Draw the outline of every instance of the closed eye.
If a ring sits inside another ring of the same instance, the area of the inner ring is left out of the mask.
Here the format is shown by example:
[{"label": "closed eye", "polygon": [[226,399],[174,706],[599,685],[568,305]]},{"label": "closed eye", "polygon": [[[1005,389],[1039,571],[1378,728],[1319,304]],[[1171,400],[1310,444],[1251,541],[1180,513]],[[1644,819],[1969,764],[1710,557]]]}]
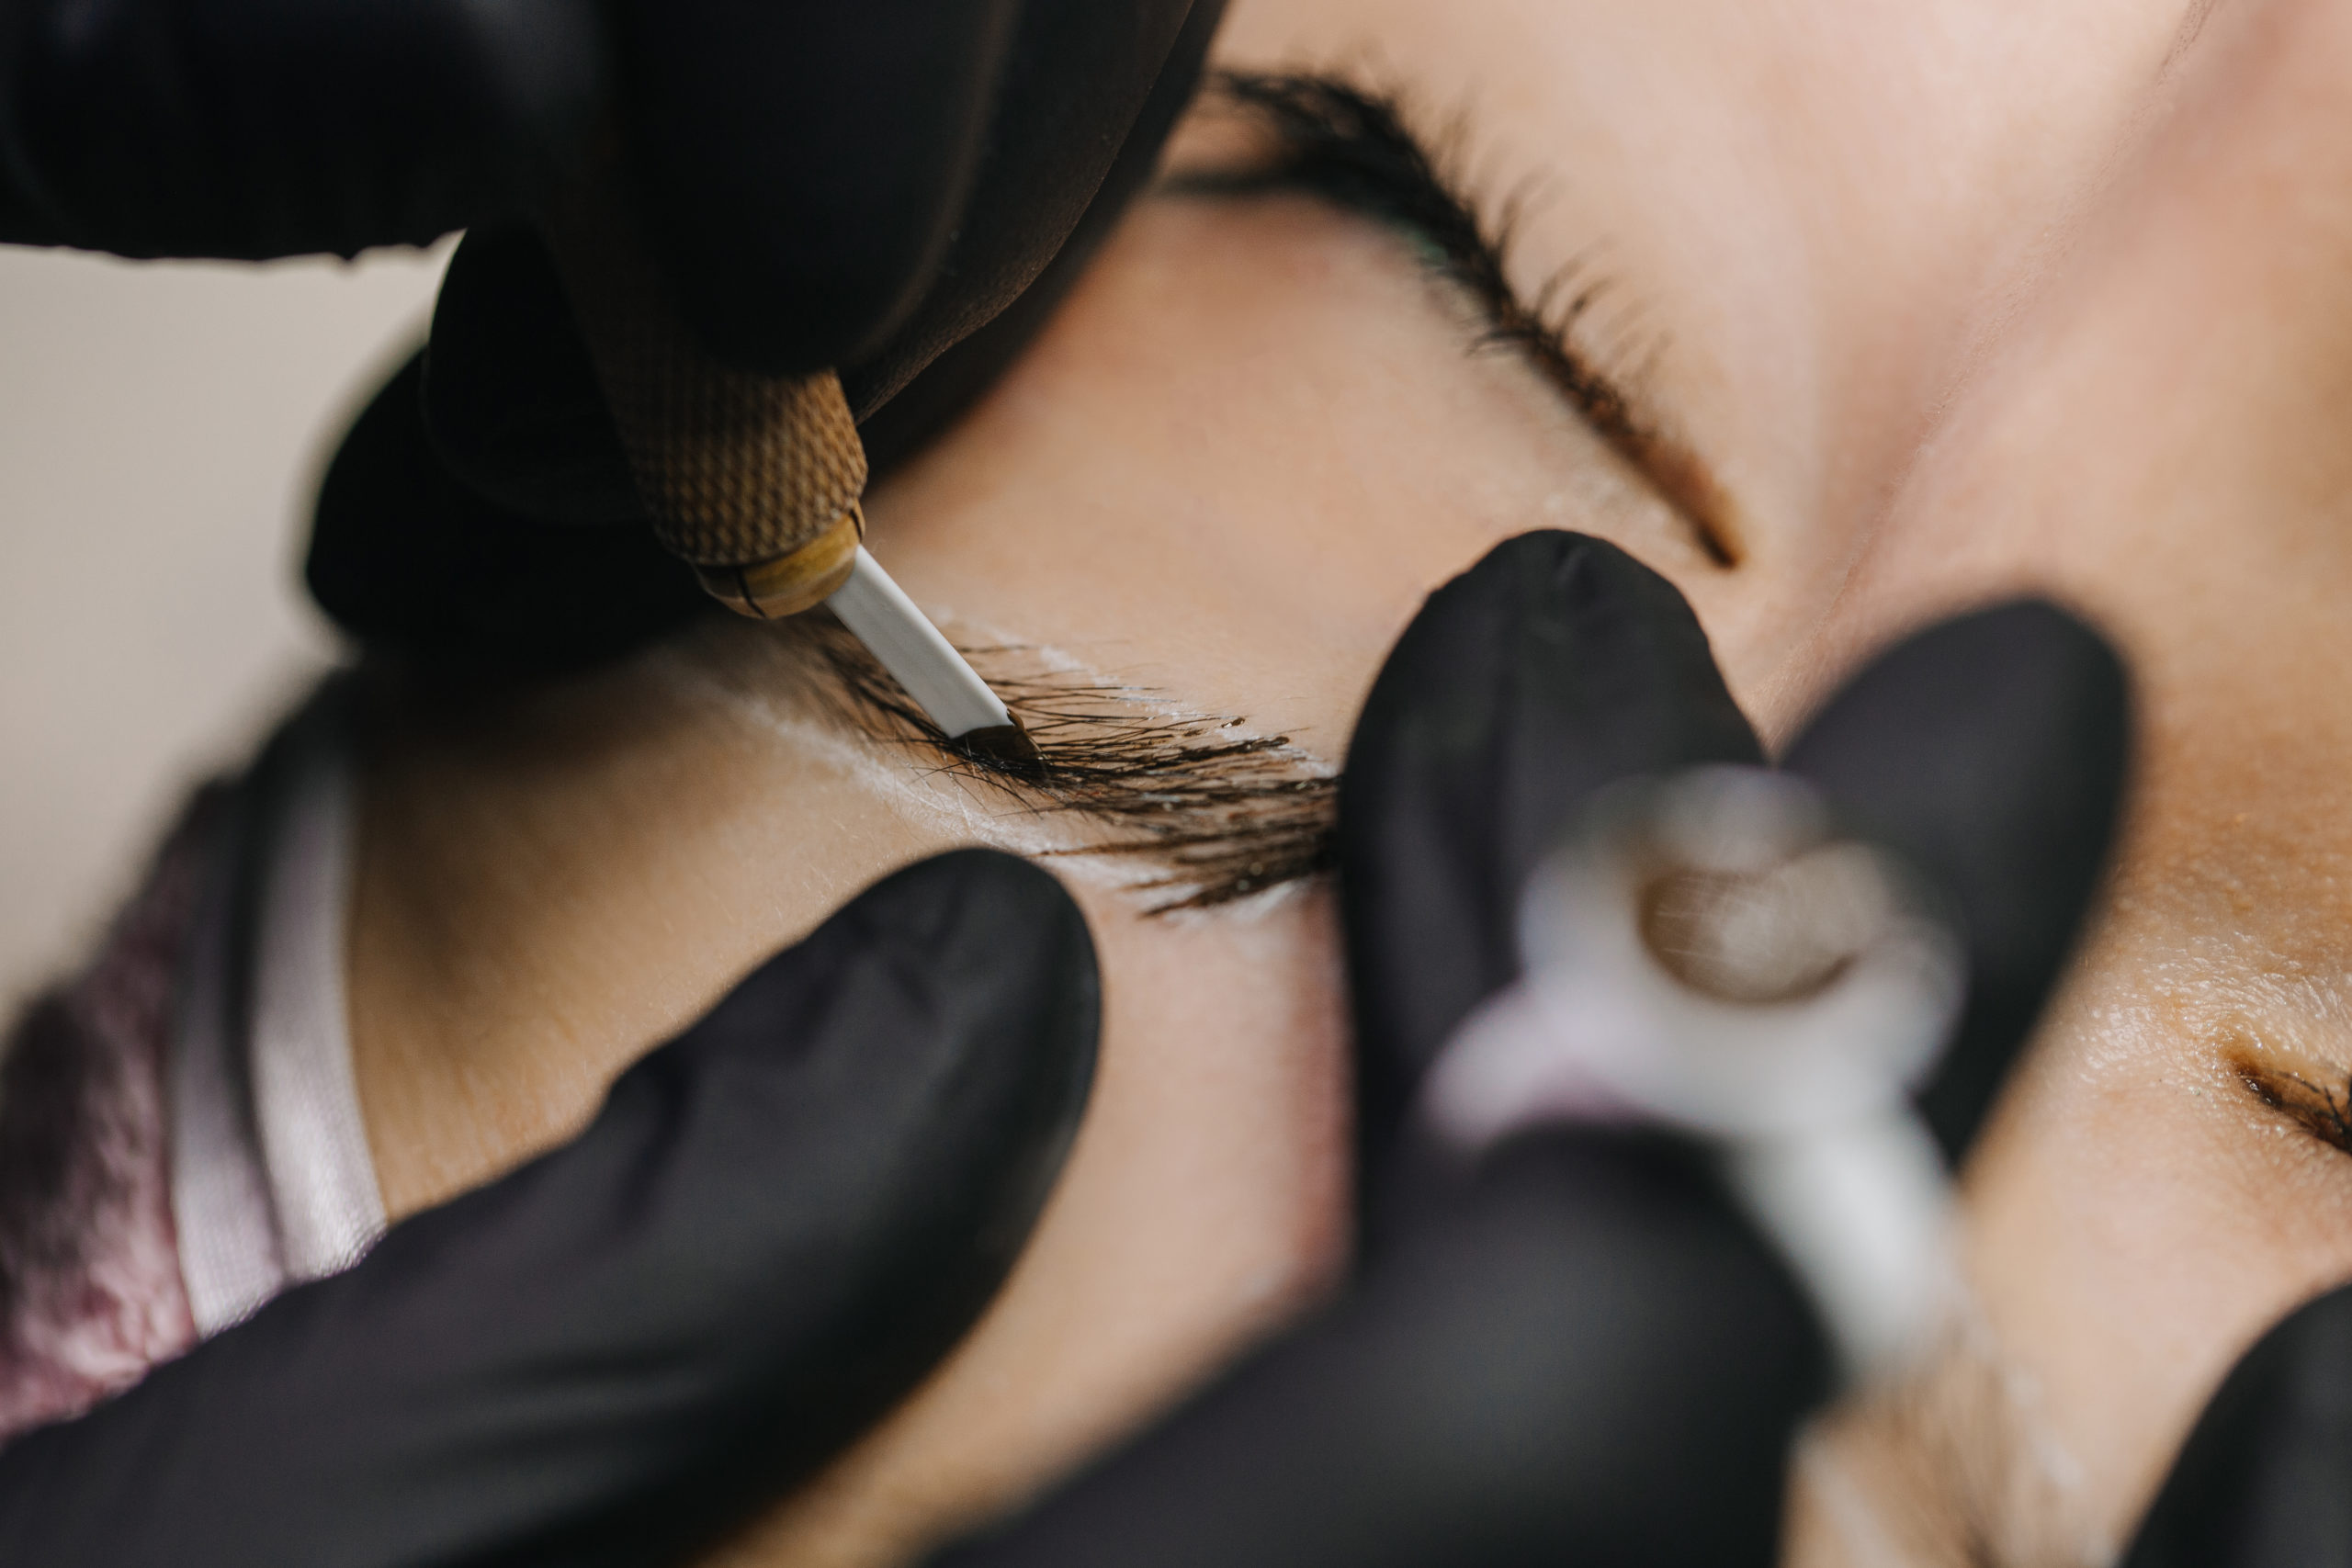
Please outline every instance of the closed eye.
[{"label": "closed eye", "polygon": [[1511,207],[1497,223],[1482,219],[1478,203],[1410,125],[1396,100],[1333,74],[1265,74],[1227,72],[1216,77],[1211,91],[1265,130],[1270,147],[1241,165],[1182,170],[1165,182],[1162,190],[1211,197],[1302,192],[1383,223],[1407,236],[1424,268],[1469,299],[1485,323],[1479,343],[1519,354],[1601,440],[1624,459],[1681,521],[1702,553],[1718,567],[1736,567],[1744,555],[1721,491],[1705,463],[1645,421],[1625,385],[1577,348],[1573,331],[1604,290],[1572,265],[1530,299],[1510,281]]},{"label": "closed eye", "polygon": [[2338,1086],[2242,1058],[2232,1065],[2243,1087],[2262,1104],[2313,1137],[2343,1152],[2352,1153],[2352,1078]]}]

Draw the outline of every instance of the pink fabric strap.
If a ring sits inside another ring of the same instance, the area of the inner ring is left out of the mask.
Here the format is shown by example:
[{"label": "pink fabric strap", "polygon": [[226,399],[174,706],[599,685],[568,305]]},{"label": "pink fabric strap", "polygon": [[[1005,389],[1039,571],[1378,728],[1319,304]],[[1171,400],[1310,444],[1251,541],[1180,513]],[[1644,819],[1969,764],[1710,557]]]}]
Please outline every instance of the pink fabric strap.
[{"label": "pink fabric strap", "polygon": [[164,844],[142,889],[119,917],[96,958],[76,980],[36,1000],[16,1027],[0,1059],[0,1439],[81,1411],[192,1344],[197,1333],[180,1273],[172,1206],[164,1075],[176,993],[211,840],[224,814],[221,790],[202,792]]}]

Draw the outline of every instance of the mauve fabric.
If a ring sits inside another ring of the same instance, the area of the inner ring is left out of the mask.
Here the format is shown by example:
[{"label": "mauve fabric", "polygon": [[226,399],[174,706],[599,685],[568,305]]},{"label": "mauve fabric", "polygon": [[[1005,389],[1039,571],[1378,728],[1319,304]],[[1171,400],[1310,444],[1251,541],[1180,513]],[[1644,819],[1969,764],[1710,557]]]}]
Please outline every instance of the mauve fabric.
[{"label": "mauve fabric", "polygon": [[81,1412],[192,1345],[198,1336],[179,1268],[171,1200],[164,1073],[182,963],[194,926],[209,840],[223,808],[219,791],[203,792],[185,814],[92,964],[74,981],[35,1000],[14,1027],[0,1060],[0,1441]]}]

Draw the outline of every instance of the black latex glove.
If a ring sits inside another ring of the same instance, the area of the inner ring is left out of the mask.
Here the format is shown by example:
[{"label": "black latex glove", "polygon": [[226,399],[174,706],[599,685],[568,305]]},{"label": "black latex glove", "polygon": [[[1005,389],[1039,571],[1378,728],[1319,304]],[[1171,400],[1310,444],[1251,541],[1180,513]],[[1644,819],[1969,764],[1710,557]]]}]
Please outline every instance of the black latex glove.
[{"label": "black latex glove", "polygon": [[806,1476],[898,1401],[965,1331],[1000,1285],[1056,1177],[1091,1082],[1098,1000],[1092,948],[1079,911],[1050,876],[1011,857],[970,850],[893,875],[745,980],[703,1021],[627,1072],[580,1139],[482,1190],[398,1224],[347,1273],[291,1291],[87,1416],[30,1434],[0,1452],[0,1560],[16,1568],[271,1568],[668,1564]]},{"label": "black latex glove", "polygon": [[2203,1413],[2124,1561],[2126,1568],[2352,1568],[2352,1288],[2342,1288],[2301,1308],[2271,1330],[2236,1366]]},{"label": "black latex glove", "polygon": [[[363,640],[465,673],[552,671],[596,661],[677,623],[694,605],[679,568],[625,533],[571,536],[545,525],[643,521],[601,393],[528,216],[616,130],[628,189],[684,317],[721,360],[777,374],[841,368],[879,475],[966,406],[1033,333],[1136,189],[1193,89],[1225,0],[0,0],[0,241],[159,255],[256,258],[421,243],[469,227],[435,331],[433,446],[424,438],[419,378],[405,378],[322,502],[311,579],[327,614]],[[481,544],[471,535],[504,524],[510,536]],[[491,582],[457,569],[487,562]]]},{"label": "black latex glove", "polygon": [[[1464,1175],[1412,1156],[1403,1110],[1441,1043],[1477,1002],[1513,977],[1516,904],[1533,865],[1594,791],[1621,778],[1758,755],[1692,618],[1673,587],[1609,545],[1559,533],[1512,540],[1430,599],[1376,682],[1351,746],[1342,795],[1341,884],[1367,1108],[1364,1180],[1386,1190],[1361,1277],[1335,1306],[1245,1362],[1165,1423],[996,1534],[942,1554],[933,1568],[1421,1568],[1558,1563],[1762,1568],[1776,1560],[1789,1438],[1826,1388],[1826,1341],[1795,1280],[1723,1188],[1704,1150],[1673,1134],[1557,1128],[1509,1141]],[[2110,829],[2125,751],[2126,697],[2120,667],[2098,637],[2050,607],[2027,603],[1943,624],[1878,660],[1818,715],[1791,757],[1843,813],[1939,877],[1965,924],[1974,984],[1999,984],[2018,1032],[2040,1003],[2017,988],[2058,968]],[[1943,1082],[1999,1078],[2022,1035],[1972,1028],[1925,1099],[1944,1103]],[[1971,1095],[1942,1121],[1951,1147],[1964,1149],[1986,1106]],[[1982,765],[2000,786],[1954,800],[1940,781]]]},{"label": "black latex glove", "polygon": [[[866,358],[921,311],[920,334],[954,340],[1000,309],[1060,247],[1130,135],[1192,8],[1189,0],[955,0],[754,4],[740,0],[6,0],[0,4],[0,240],[159,254],[255,258],[414,243],[528,210],[554,182],[578,175],[599,127],[617,129],[640,214],[690,321],[721,356],[752,368],[796,372]],[[959,276],[933,298],[951,252]]]}]

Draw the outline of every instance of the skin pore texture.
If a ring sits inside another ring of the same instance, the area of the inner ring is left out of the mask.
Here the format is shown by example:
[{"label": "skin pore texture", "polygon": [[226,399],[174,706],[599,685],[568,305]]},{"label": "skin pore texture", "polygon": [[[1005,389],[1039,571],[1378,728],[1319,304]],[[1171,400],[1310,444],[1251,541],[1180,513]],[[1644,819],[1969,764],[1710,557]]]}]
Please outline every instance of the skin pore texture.
[{"label": "skin pore texture", "polygon": [[[2345,903],[2352,898],[2352,700],[2342,607],[2352,601],[2352,14],[2314,0],[1238,0],[1220,51],[1229,67],[1339,69],[1398,93],[1494,220],[1517,200],[1509,276],[1524,299],[1566,274],[1571,346],[1626,395],[1632,423],[1611,432],[1529,355],[1478,346],[1492,322],[1429,269],[1429,241],[1306,191],[1181,176],[1232,167],[1251,132],[1207,109],[1046,335],[969,419],[869,499],[873,549],[951,636],[1071,686],[1114,688],[1120,714],[1213,719],[1201,734],[1283,739],[1283,777],[1329,773],[1379,661],[1426,592],[1512,534],[1556,525],[1611,537],[1682,587],[1768,742],[1880,642],[1937,614],[2025,589],[2077,605],[2123,647],[2139,683],[2138,785],[2108,908],[1964,1178],[1965,1303],[1928,1371],[1822,1422],[1793,1475],[1788,1560],[1807,1564],[2081,1564],[2120,1547],[2213,1384],[2262,1328],[2352,1269],[2352,1165],[2333,1111],[2352,1082]],[[605,673],[432,712],[388,694],[370,740],[350,986],[358,1079],[388,1208],[404,1214],[480,1180],[580,1125],[616,1071],[888,868],[974,839],[1041,853],[1100,844],[1109,827],[959,777],[843,714],[811,644],[716,621]],[[1349,1247],[1345,1025],[1329,887],[1312,879],[1213,908],[1157,914],[1164,856],[1056,854],[1102,947],[1103,1061],[1088,1124],[1029,1254],[974,1337],[895,1417],[723,1555],[728,1562],[880,1564],[1017,1497],[1148,1413],[1329,1283]]]}]

